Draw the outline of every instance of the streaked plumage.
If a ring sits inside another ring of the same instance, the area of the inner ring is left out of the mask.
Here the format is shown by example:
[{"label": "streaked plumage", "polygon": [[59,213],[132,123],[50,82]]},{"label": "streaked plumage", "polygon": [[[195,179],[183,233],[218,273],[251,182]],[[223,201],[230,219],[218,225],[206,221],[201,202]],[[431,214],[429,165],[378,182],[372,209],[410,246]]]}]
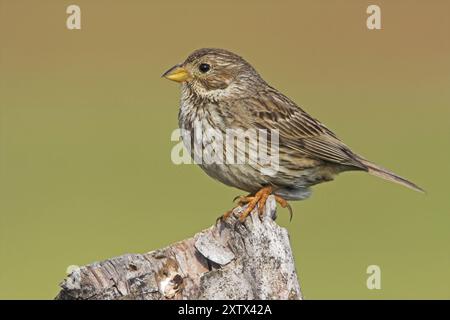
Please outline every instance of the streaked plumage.
[{"label": "streaked plumage", "polygon": [[[310,186],[323,182],[332,180],[335,175],[341,172],[354,170],[365,171],[382,178],[399,183],[415,190],[422,191],[419,187],[411,182],[368,161],[353,152],[331,131],[299,107],[291,100],[265,82],[251,65],[238,55],[222,49],[200,49],[191,54],[184,62],[168,71],[164,76],[182,83],[181,90],[181,105],[179,115],[179,125],[181,129],[192,130],[195,123],[204,128],[213,127],[223,132],[227,129],[274,129],[279,131],[280,159],[279,172],[272,176],[262,174],[260,164],[200,164],[203,170],[212,177],[226,184],[249,192],[253,194],[265,186],[271,185],[274,193],[289,200],[299,200],[310,196]],[[206,136],[202,141],[205,147],[214,141]],[[186,145],[190,145],[191,141],[185,141]],[[178,77],[171,76],[178,72]],[[202,72],[201,68],[209,70]]]}]

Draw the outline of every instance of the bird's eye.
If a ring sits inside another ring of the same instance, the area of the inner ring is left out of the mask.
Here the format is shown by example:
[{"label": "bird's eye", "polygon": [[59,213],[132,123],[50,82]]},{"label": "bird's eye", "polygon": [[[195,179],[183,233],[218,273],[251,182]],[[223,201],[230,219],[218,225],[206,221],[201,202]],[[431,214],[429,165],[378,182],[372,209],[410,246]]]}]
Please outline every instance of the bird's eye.
[{"label": "bird's eye", "polygon": [[211,67],[210,66],[209,64],[203,63],[199,65],[199,68],[200,72],[205,73],[209,71]]}]

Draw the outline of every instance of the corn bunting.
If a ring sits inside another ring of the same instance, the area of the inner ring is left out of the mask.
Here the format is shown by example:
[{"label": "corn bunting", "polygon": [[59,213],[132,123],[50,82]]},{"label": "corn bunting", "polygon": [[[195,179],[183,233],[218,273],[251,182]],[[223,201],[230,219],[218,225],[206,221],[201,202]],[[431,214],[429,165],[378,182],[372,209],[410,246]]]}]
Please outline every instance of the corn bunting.
[{"label": "corn bunting", "polygon": [[[257,206],[261,215],[267,197],[272,193],[280,206],[290,208],[286,200],[303,200],[311,195],[310,187],[316,184],[332,180],[336,174],[347,171],[363,171],[384,179],[395,182],[418,191],[424,191],[413,183],[357,155],[330,130],[299,107],[294,102],[267,83],[250,64],[241,57],[227,50],[205,48],[193,52],[183,63],[176,65],[163,74],[165,78],[181,83],[181,104],[179,112],[179,125],[182,131],[190,134],[182,134],[183,141],[193,158],[205,156],[212,150],[229,160],[232,152],[249,157],[250,152],[262,149],[272,150],[271,145],[276,146],[277,160],[276,170],[267,170],[267,156],[238,163],[231,161],[195,161],[207,174],[223,183],[251,193],[247,196],[240,198],[239,205],[248,204],[239,217],[240,221],[244,221],[248,214]],[[253,147],[248,144],[236,144],[226,140],[217,138],[217,132],[224,134],[234,132],[236,139],[253,136],[246,134],[249,130],[270,132],[271,146],[261,147],[261,143]],[[197,128],[200,132],[200,139],[198,133],[192,134]],[[201,148],[191,147],[197,142]],[[222,217],[227,218],[231,210]]]}]

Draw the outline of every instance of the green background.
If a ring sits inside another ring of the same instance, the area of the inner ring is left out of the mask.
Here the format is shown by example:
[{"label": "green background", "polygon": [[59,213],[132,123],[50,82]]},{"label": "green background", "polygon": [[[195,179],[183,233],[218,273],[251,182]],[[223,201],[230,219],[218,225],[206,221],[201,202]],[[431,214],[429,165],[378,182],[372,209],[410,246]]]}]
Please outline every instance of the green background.
[{"label": "green background", "polygon": [[[353,149],[368,158],[416,182],[428,191],[424,195],[361,173],[345,173],[331,183],[316,186],[311,200],[292,203],[295,216],[290,224],[286,210],[280,210],[278,222],[289,230],[303,292],[308,299],[363,298],[450,298],[450,206],[448,186],[450,173],[450,1],[375,1],[382,9],[382,30],[370,31],[365,26],[369,1],[235,1],[25,1],[0,1],[0,298],[54,298],[68,265],[81,265],[130,252],[146,252],[190,236],[213,223],[216,217],[232,206],[231,199],[242,192],[213,181],[194,165],[175,166],[171,161],[170,152],[175,143],[170,141],[170,135],[177,126],[179,91],[177,84],[159,78],[166,69],[183,60],[193,50],[203,47],[221,47],[237,52],[251,62],[265,79],[335,131]],[[66,30],[66,6],[74,3],[80,5],[82,12],[82,30]],[[366,268],[372,264],[380,265],[382,273],[382,290],[368,290]]]}]

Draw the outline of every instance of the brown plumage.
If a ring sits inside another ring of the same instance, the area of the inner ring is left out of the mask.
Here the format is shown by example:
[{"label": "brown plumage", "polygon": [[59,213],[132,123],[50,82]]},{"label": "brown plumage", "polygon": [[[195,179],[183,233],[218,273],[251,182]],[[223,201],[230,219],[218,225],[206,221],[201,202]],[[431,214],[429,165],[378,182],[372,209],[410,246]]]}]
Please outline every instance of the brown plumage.
[{"label": "brown plumage", "polygon": [[[418,191],[423,191],[420,187],[401,177],[366,160],[352,151],[330,130],[299,107],[290,99],[266,83],[252,66],[238,55],[222,49],[200,49],[191,54],[184,62],[170,69],[162,76],[181,83],[181,105],[179,115],[179,128],[191,131],[196,128],[206,131],[211,128],[224,133],[229,129],[237,130],[260,129],[277,131],[279,135],[279,168],[275,174],[269,175],[260,171],[264,164],[258,163],[232,164],[226,163],[200,163],[201,168],[210,176],[226,184],[249,192],[252,196],[240,200],[250,203],[251,210],[262,199],[266,199],[268,193],[274,193],[281,204],[287,206],[283,199],[298,200],[307,198],[310,194],[310,186],[323,182],[332,180],[335,175],[341,172],[355,170],[364,171],[387,180],[395,182]],[[200,142],[205,149],[218,142],[206,133]],[[194,137],[183,139],[186,146],[191,147]],[[265,190],[262,195],[257,192],[261,190]],[[228,151],[224,145],[224,155]],[[245,149],[236,152],[247,152]],[[192,156],[196,156],[193,149]],[[260,209],[263,204],[259,203]]]}]

